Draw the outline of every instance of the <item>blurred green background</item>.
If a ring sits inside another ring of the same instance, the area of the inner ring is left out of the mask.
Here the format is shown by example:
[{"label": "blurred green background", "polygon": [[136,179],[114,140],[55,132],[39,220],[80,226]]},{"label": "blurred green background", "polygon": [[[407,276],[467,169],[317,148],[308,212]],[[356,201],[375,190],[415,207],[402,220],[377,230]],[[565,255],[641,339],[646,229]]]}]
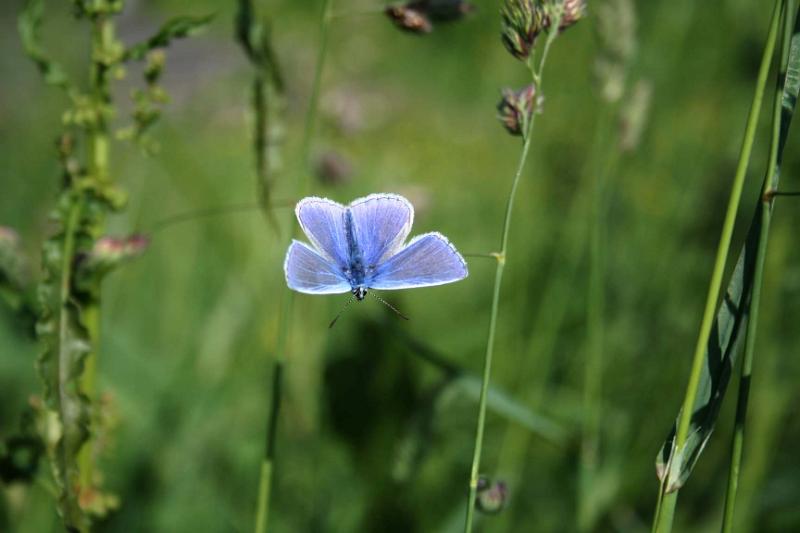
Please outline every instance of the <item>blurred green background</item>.
[{"label": "blurred green background", "polygon": [[[636,51],[628,72],[628,84],[649,83],[652,96],[640,142],[622,153],[613,153],[620,125],[600,96],[594,70],[599,51],[593,13],[556,40],[545,74],[543,107],[514,217],[500,312],[493,385],[516,400],[490,409],[481,472],[510,483],[510,499],[502,514],[480,517],[479,531],[575,531],[582,388],[586,349],[587,237],[593,180],[608,164],[607,230],[604,242],[606,303],[600,476],[593,490],[597,531],[648,531],[657,493],[654,458],[680,406],[768,21],[762,5],[744,0],[709,2],[636,1]],[[100,382],[116,422],[103,462],[106,486],[121,497],[121,508],[97,525],[97,531],[250,531],[271,394],[270,375],[284,282],[282,268],[289,209],[282,210],[279,233],[256,210],[199,218],[154,232],[148,253],[111,275],[104,286]],[[275,532],[460,532],[477,411],[473,377],[482,370],[494,268],[491,259],[469,258],[471,277],[455,285],[383,295],[412,319],[404,323],[374,301],[352,306],[332,331],[326,327],[346,297],[295,297],[270,525]],[[440,230],[465,254],[495,251],[506,197],[521,146],[495,119],[500,88],[525,84],[527,72],[499,43],[499,2],[478,1],[474,15],[421,37],[401,33],[381,14],[354,13],[334,19],[312,157],[335,153],[351,166],[350,178],[328,183],[311,176],[308,191],[343,202],[382,190],[407,195],[418,209],[412,234]],[[172,99],[154,133],[161,149],[150,157],[125,142],[113,145],[112,175],[130,194],[129,208],[110,220],[110,234],[148,233],[164,219],[178,213],[256,201],[248,94],[253,71],[233,39],[234,1],[129,1],[118,30],[125,43],[140,41],[171,15],[217,13],[209,31],[169,47],[164,83]],[[778,200],[767,264],[737,531],[783,532],[800,530],[799,388],[800,252],[796,244],[800,212],[789,198]],[[33,279],[60,176],[54,146],[66,101],[60,92],[44,85],[19,43],[15,24],[21,0],[0,3],[0,224],[19,231]],[[317,48],[319,1],[271,0],[260,6],[269,17],[288,88],[275,197],[294,201],[299,147]],[[734,379],[716,432],[679,500],[676,531],[717,531],[721,517],[736,383]],[[0,308],[0,436],[13,434],[30,397],[42,390],[32,364],[38,349],[7,310]],[[51,498],[41,484],[4,486],[0,500],[0,531],[60,531]],[[49,2],[44,41],[78,78],[84,76],[88,39],[85,24],[72,20],[67,2]],[[768,115],[763,118],[735,238],[737,253],[755,204],[766,161]],[[800,159],[790,137],[782,187],[797,190]],[[129,97],[137,72],[115,88],[120,123],[131,109]],[[336,2],[336,13],[376,10],[381,2]],[[553,440],[547,431],[554,423],[567,437]],[[519,422],[519,405],[527,409],[528,428]]]}]

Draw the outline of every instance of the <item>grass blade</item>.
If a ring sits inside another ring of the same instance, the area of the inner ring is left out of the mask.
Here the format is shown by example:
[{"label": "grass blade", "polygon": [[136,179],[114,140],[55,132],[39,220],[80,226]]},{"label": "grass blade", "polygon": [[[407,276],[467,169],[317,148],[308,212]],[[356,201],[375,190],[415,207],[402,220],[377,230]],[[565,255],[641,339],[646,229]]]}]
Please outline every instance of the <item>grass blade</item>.
[{"label": "grass blade", "polygon": [[660,494],[653,523],[653,532],[671,532],[678,490],[688,478],[713,430],[730,376],[731,368],[741,342],[741,333],[747,318],[747,304],[750,298],[755,252],[752,238],[748,237],[721,305],[717,304],[722,284],[722,280],[755,136],[756,128],[764,96],[766,83],[776,44],[779,24],[785,1],[776,0],[758,74],[757,81],[719,243],[700,329],[692,360],[692,365],[684,399],[675,424],[657,457],[656,467],[661,483]]},{"label": "grass blade", "polygon": [[732,441],[731,462],[723,517],[722,532],[728,533],[732,532],[737,491],[743,452],[744,436],[753,363],[762,283],[774,198],[770,193],[777,190],[785,145],[800,89],[800,18],[791,16],[796,13],[796,4],[790,1],[784,15],[785,30],[781,58],[781,69],[778,76],[773,115],[773,136],[771,142],[769,164],[763,186],[762,200],[757,207],[752,226],[758,226],[758,244],[749,314],[750,318],[747,325],[745,350],[740,379],[735,428]]},{"label": "grass blade", "polygon": [[735,362],[743,340],[749,314],[755,266],[761,231],[760,204],[753,218],[724,297],[717,310],[716,318],[706,345],[705,356],[706,365],[702,369],[697,394],[692,411],[689,433],[681,453],[674,457],[672,452],[676,433],[677,420],[658,455],[656,466],[659,477],[663,482],[671,458],[680,461],[679,475],[669,480],[666,492],[677,490],[685,483],[714,428],[730,377],[731,370]]}]

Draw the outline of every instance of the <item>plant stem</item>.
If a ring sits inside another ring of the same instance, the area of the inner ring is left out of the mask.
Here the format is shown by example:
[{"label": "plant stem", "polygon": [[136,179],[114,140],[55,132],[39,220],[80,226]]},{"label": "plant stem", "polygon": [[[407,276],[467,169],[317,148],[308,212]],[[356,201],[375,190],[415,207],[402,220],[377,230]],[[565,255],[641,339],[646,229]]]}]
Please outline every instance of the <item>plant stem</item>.
[{"label": "plant stem", "polygon": [[751,154],[771,60],[777,38],[780,16],[784,0],[776,0],[769,31],[758,75],[756,87],[748,118],[743,142],[725,217],[707,297],[699,335],[695,347],[690,375],[668,466],[662,484],[663,498],[654,519],[654,532],[665,533],[671,531],[677,499],[678,489],[670,486],[670,482],[678,479],[682,462],[680,457],[688,436],[692,413],[697,394],[704,361],[705,351],[713,324],[719,295],[735,222]]},{"label": "plant stem", "polygon": [[[58,308],[59,341],[58,366],[58,398],[59,420],[64,421],[71,418],[72,414],[68,412],[68,407],[71,403],[69,390],[72,385],[71,364],[71,354],[69,349],[65,349],[65,340],[69,338],[71,305],[71,294],[73,274],[73,265],[76,248],[76,239],[79,228],[84,206],[82,197],[72,198],[71,204],[64,227],[64,241],[62,251],[62,261],[60,273]],[[66,481],[63,487],[64,497],[68,503],[68,509],[78,509],[78,488],[69,481],[75,478],[73,474],[77,468],[77,479],[82,480],[84,476],[82,461],[75,465],[72,459],[80,452],[71,445],[72,439],[63,439],[61,450],[61,466],[64,470],[63,477]],[[82,527],[81,523],[69,518],[73,526]]]},{"label": "plant stem", "polygon": [[[96,123],[87,130],[86,137],[88,149],[88,160],[87,165],[90,179],[99,186],[109,181],[109,170],[110,146],[107,123],[105,119],[104,110],[110,100],[108,68],[104,61],[114,43],[114,25],[110,17],[100,16],[92,22],[91,40],[93,60],[90,71],[90,88],[94,106],[98,117]],[[94,404],[97,362],[100,345],[100,328],[99,289],[98,294],[81,312],[87,330],[91,348],[85,359],[83,371],[80,382],[82,392],[88,399],[90,406]],[[93,478],[93,462],[92,417],[90,416],[89,426],[90,433],[79,454],[80,487],[85,488],[92,487]]]},{"label": "plant stem", "polygon": [[781,142],[782,120],[783,89],[794,22],[795,2],[790,0],[786,5],[784,13],[784,28],[781,51],[780,70],[777,80],[773,106],[772,131],[768,166],[764,181],[759,212],[755,217],[760,217],[760,229],[749,314],[747,325],[744,357],[741,368],[735,424],[732,440],[729,475],[721,531],[725,533],[732,533],[736,499],[742,459],[749,395],[751,382],[765,261],[772,213],[772,199],[768,193],[776,188],[778,183],[780,162],[779,147]]},{"label": "plant stem", "polygon": [[[274,469],[276,437],[282,398],[281,394],[289,333],[294,296],[292,291],[284,290],[279,318],[278,334],[273,371],[272,391],[273,395],[267,431],[265,452],[261,465],[256,517],[254,533],[265,533],[268,528],[272,474]],[[307,178],[312,140],[318,112],[321,81],[327,54],[329,30],[332,17],[333,0],[323,0],[320,21],[320,42],[301,148],[298,185],[298,197],[303,197],[307,186]],[[287,239],[291,239],[296,223],[292,212]]]},{"label": "plant stem", "polygon": [[604,164],[593,167],[592,171],[595,175],[591,196],[592,206],[589,229],[589,254],[590,268],[587,295],[587,358],[584,366],[583,399],[583,417],[578,488],[578,503],[577,522],[579,531],[590,531],[595,513],[593,508],[592,487],[598,466],[599,456],[601,410],[600,412],[603,363],[603,338],[605,297],[604,290],[604,273],[605,205],[606,183],[611,170],[615,166],[619,149],[613,141],[603,142],[602,136],[613,139],[608,130],[616,107],[604,106],[598,125],[595,146],[605,146],[605,150],[597,155],[597,159],[605,158]]},{"label": "plant stem", "polygon": [[[501,288],[506,259],[508,240],[515,197],[530,148],[536,113],[534,111],[531,115],[524,137],[524,142],[507,200],[501,235],[499,251],[495,256],[497,260],[487,341],[479,402],[479,408],[470,478],[464,532],[468,533],[472,531],[483,441],[486,416],[486,410],[490,380]],[[537,98],[541,90],[541,74],[552,42],[559,33],[551,30],[548,34],[538,69],[534,69],[529,62],[528,66],[536,86]],[[560,16],[553,23],[552,28],[559,28]]]},{"label": "plant stem", "polygon": [[303,170],[300,181],[300,191],[304,191],[306,180],[306,168],[309,164],[311,144],[318,112],[321,83],[328,46],[330,23],[332,19],[333,0],[323,0],[320,23],[320,42],[314,75],[301,148]]}]

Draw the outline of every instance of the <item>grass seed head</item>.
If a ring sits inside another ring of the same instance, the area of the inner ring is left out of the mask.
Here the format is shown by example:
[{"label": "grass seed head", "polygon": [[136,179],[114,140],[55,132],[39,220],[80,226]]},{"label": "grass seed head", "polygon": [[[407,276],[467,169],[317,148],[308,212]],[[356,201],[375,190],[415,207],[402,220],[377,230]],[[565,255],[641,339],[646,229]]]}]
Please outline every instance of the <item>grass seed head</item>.
[{"label": "grass seed head", "polygon": [[507,88],[502,91],[502,98],[497,107],[498,111],[498,118],[509,133],[516,136],[524,136],[531,118],[538,106],[537,92],[535,84],[531,84],[517,91]]},{"label": "grass seed head", "polygon": [[537,37],[546,27],[547,16],[544,8],[533,0],[506,0],[501,12],[502,24],[502,41],[509,52],[515,57],[523,61],[527,60],[531,53]]},{"label": "grass seed head", "polygon": [[487,514],[497,514],[505,507],[508,497],[508,489],[506,484],[503,480],[492,481],[485,476],[481,476],[478,481],[475,505],[478,510]]},{"label": "grass seed head", "polygon": [[417,34],[427,34],[431,32],[433,28],[432,23],[424,11],[420,11],[408,5],[395,5],[393,6],[388,6],[385,10],[386,15],[391,19],[398,28],[407,32]]}]

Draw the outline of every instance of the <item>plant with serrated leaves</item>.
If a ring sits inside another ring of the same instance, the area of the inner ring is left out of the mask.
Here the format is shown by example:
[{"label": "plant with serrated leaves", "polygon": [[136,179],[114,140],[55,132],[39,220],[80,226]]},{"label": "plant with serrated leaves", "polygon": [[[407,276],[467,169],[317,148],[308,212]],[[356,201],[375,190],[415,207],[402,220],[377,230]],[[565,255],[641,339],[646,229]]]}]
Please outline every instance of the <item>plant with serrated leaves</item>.
[{"label": "plant with serrated leaves", "polygon": [[134,92],[133,124],[121,130],[119,137],[132,139],[146,146],[146,133],[158,117],[158,107],[165,99],[163,91],[156,85],[163,68],[163,48],[176,38],[187,36],[207,24],[210,19],[185,17],[171,20],[147,41],[128,47],[115,37],[115,17],[123,10],[123,0],[73,0],[75,18],[85,23],[91,37],[88,87],[75,84],[58,63],[52,60],[41,44],[41,29],[45,11],[43,0],[28,0],[19,20],[19,29],[24,49],[39,69],[46,83],[64,90],[70,103],[63,115],[64,130],[59,139],[58,152],[62,175],[56,204],[50,216],[54,232],[43,244],[42,273],[37,289],[39,304],[36,329],[44,347],[36,365],[44,385],[43,402],[37,404],[36,427],[51,463],[60,514],[69,531],[89,531],[92,516],[102,516],[118,504],[117,497],[102,490],[100,478],[93,465],[97,456],[91,436],[104,430],[98,426],[104,418],[96,398],[94,380],[100,325],[101,283],[104,277],[123,261],[142,252],[145,243],[137,238],[115,240],[104,236],[107,216],[124,208],[126,196],[116,185],[110,165],[111,134],[115,111],[111,90],[112,81],[124,78],[126,63],[146,59],[145,88]]}]

